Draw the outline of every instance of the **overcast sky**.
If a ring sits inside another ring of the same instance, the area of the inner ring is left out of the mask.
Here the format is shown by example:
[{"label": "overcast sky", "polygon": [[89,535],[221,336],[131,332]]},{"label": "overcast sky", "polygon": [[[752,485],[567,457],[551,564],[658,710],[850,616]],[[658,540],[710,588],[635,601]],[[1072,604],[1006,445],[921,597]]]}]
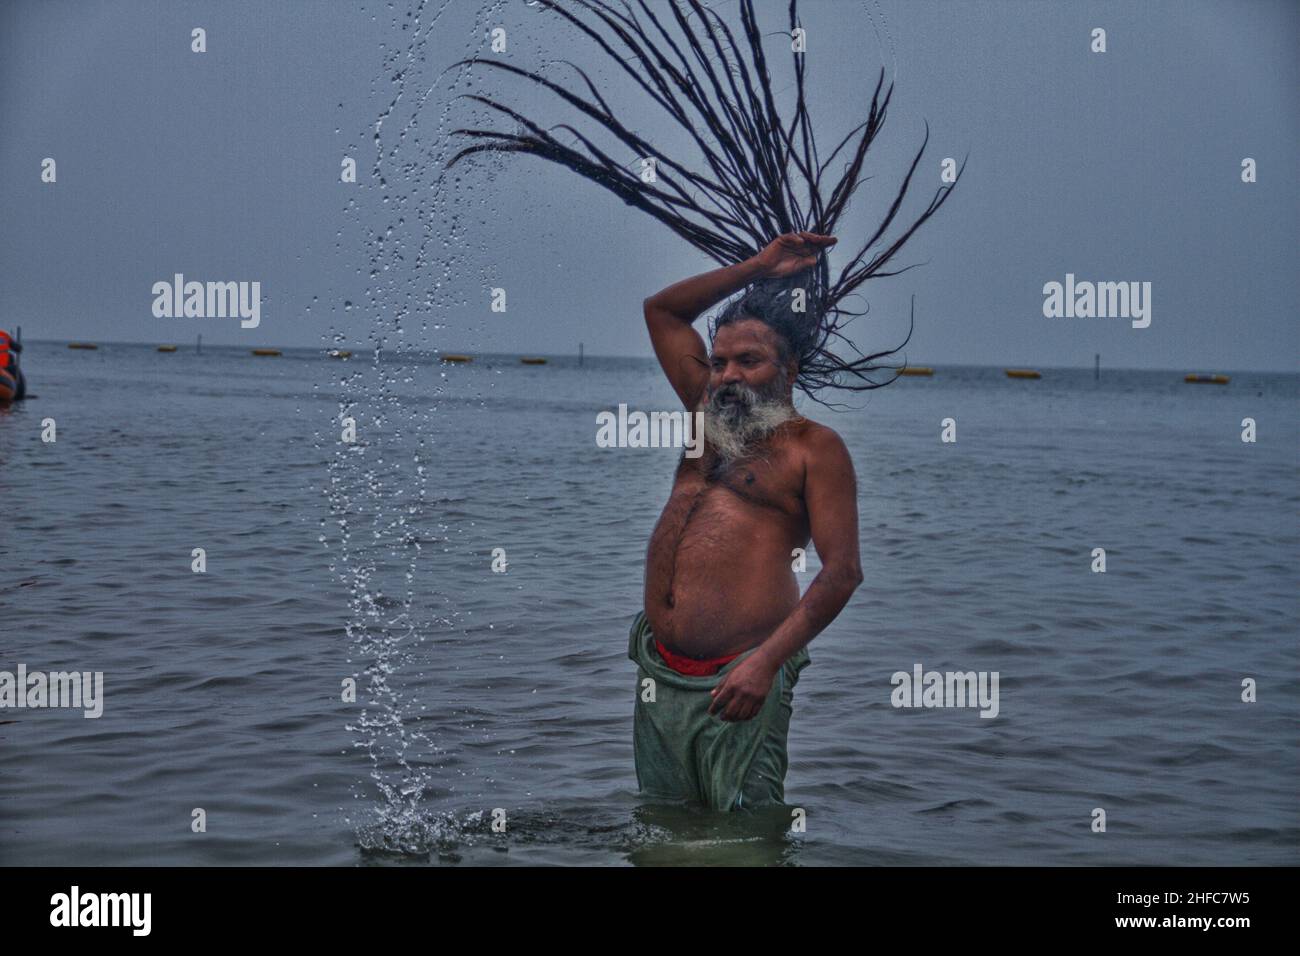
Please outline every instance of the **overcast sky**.
[{"label": "overcast sky", "polygon": [[[431,3],[414,44],[407,3],[3,0],[0,14],[0,328],[21,324],[27,338],[162,342],[319,346],[332,327],[356,344],[390,323],[400,293],[427,300],[407,338],[433,349],[535,353],[651,355],[639,312],[645,295],[714,264],[663,227],[569,172],[526,156],[469,166],[442,205],[430,205],[450,107],[447,65],[488,47],[490,24],[506,25],[510,56],[524,66],[559,57],[595,67],[603,92],[664,150],[689,149],[592,47],[553,17],[512,0],[487,8],[476,0]],[[1004,0],[803,0],[813,117],[825,150],[864,117],[881,66],[897,88],[841,245],[872,227],[929,125],[932,138],[904,217],[937,189],[940,160],[970,156],[966,173],[946,205],[913,239],[898,262],[921,267],[866,285],[872,319],[858,328],[858,345],[891,347],[906,333],[908,301],[915,294],[917,327],[905,354],[915,364],[1089,366],[1096,351],[1108,367],[1297,370],[1297,106],[1300,5],[1290,0],[1053,3]],[[178,272],[197,280],[260,281],[263,300],[259,327],[244,329],[232,318],[155,318],[151,288]],[[1151,282],[1151,325],[1136,330],[1126,318],[1044,318],[1043,284],[1075,280]],[[488,88],[546,125],[573,118],[553,98],[520,84],[492,80]],[[772,56],[788,57],[783,1],[757,0]],[[374,124],[399,90],[403,100],[383,129],[385,185],[374,180]],[[344,156],[357,157],[359,184],[339,182]],[[507,289],[507,312],[488,310],[488,288]],[[440,241],[454,216],[464,238],[448,251]],[[1090,52],[1090,33],[1106,30],[1107,53]],[[206,30],[207,53],[190,51],[194,27]],[[455,255],[454,271],[435,288],[446,250]],[[1245,157],[1256,160],[1258,182],[1241,182]],[[40,181],[45,158],[57,162],[57,182]],[[735,0],[721,0],[715,9],[735,21]],[[393,228],[382,248],[365,236]]]}]

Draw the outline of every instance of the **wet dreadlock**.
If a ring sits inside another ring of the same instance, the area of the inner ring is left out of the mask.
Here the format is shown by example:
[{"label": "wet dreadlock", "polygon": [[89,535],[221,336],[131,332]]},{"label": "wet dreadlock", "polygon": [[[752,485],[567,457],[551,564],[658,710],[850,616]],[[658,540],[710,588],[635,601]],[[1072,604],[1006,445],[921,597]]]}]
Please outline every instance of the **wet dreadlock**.
[{"label": "wet dreadlock", "polygon": [[[484,141],[457,151],[447,166],[483,151],[528,153],[561,164],[655,218],[723,266],[750,258],[778,235],[799,230],[832,235],[858,184],[867,151],[882,127],[894,85],[884,90],[884,69],[880,72],[867,118],[847,134],[823,162],[820,158],[806,105],[804,53],[793,52],[796,94],[793,114],[786,123],[777,107],[752,0],[739,0],[743,47],[723,19],[700,0],[668,0],[666,7],[682,35],[676,36],[644,0],[537,0],[585,34],[693,139],[708,169],[691,169],[670,157],[619,121],[584,70],[564,60],[582,79],[589,95],[585,98],[536,73],[499,60],[476,58],[456,65],[477,63],[536,82],[593,120],[639,156],[655,160],[657,182],[648,184],[568,123],[551,128],[568,133],[581,148],[562,143],[548,131],[497,100],[472,93],[465,96],[515,120],[522,131],[511,133],[480,129],[456,129],[455,134]],[[941,186],[917,219],[891,241],[881,239],[897,215],[929,140],[928,123],[925,136],[882,222],[833,280],[826,256],[799,276],[759,281],[724,307],[712,330],[746,316],[764,321],[784,337],[800,364],[795,384],[816,401],[825,387],[862,391],[882,386],[870,373],[886,367],[871,363],[902,348],[865,355],[840,331],[856,314],[845,303],[866,280],[900,274],[912,266],[883,271],[914,232],[940,208],[953,185]],[[852,140],[839,177],[827,193],[822,181],[828,167]],[[788,0],[790,34],[799,27],[798,0]],[[791,307],[794,289],[802,289],[803,311]],[[837,342],[852,352],[851,358],[836,354]]]}]

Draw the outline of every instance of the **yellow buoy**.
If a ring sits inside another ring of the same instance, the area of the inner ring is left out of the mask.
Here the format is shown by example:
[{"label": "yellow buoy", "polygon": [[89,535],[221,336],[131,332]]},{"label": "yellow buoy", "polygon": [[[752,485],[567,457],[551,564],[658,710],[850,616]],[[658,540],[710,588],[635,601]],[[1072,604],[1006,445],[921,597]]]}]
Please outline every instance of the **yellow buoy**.
[{"label": "yellow buoy", "polygon": [[443,362],[458,363],[467,363],[472,361],[472,357],[468,355],[452,354],[444,354],[440,357]]},{"label": "yellow buoy", "polygon": [[328,353],[330,357],[340,359],[345,359],[350,357],[352,353],[348,350],[341,350],[335,349]]},{"label": "yellow buoy", "polygon": [[1189,374],[1185,376],[1185,382],[1190,383],[1198,383],[1229,384],[1229,377],[1221,374],[1209,375],[1203,375]]},{"label": "yellow buoy", "polygon": [[524,357],[520,359],[522,364],[531,365],[542,365],[547,364],[548,359],[539,357]]},{"label": "yellow buoy", "polygon": [[279,356],[282,354],[280,350],[269,348],[261,348],[257,349],[252,349],[251,354],[258,356]]},{"label": "yellow buoy", "polygon": [[90,350],[94,350],[98,348],[97,344],[91,343],[73,342],[68,344],[68,349]]},{"label": "yellow buoy", "polygon": [[934,370],[932,367],[910,366],[902,369],[900,375],[921,376],[930,376],[934,374]]},{"label": "yellow buoy", "polygon": [[172,353],[177,351],[177,345],[161,345],[156,348],[158,352],[168,353]]},{"label": "yellow buoy", "polygon": [[1005,373],[1010,378],[1038,379],[1041,378],[1041,373],[1035,370],[1027,369],[1006,369]]}]

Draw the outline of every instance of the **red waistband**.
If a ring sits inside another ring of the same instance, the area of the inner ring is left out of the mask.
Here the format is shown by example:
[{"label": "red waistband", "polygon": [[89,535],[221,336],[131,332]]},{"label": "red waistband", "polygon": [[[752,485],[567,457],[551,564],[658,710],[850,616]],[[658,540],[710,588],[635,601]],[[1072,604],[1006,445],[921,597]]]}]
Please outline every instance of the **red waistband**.
[{"label": "red waistband", "polygon": [[722,657],[706,660],[695,659],[674,653],[667,648],[656,637],[655,642],[657,650],[668,666],[678,673],[689,676],[709,676],[718,672],[722,667],[739,656],[741,652]]}]

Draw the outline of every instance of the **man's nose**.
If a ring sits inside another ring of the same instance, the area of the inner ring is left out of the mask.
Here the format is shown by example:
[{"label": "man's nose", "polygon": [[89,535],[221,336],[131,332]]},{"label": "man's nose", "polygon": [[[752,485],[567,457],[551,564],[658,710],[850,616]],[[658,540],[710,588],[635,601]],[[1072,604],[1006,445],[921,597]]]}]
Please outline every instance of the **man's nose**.
[{"label": "man's nose", "polygon": [[727,363],[724,367],[722,375],[723,384],[735,384],[743,382],[743,377],[740,372],[739,366],[734,363]]}]

